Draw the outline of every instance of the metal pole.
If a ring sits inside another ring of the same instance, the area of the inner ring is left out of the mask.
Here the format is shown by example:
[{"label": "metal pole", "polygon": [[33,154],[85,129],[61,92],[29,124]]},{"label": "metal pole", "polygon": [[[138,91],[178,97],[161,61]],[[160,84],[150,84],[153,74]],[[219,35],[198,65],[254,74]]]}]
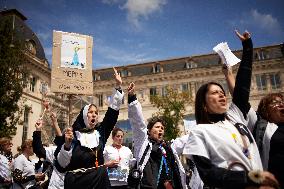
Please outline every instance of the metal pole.
[{"label": "metal pole", "polygon": [[73,126],[71,125],[72,123],[71,124],[72,118],[72,103],[71,105],[72,96],[70,93],[68,96],[68,108],[69,120],[68,118],[69,123],[69,127]]}]

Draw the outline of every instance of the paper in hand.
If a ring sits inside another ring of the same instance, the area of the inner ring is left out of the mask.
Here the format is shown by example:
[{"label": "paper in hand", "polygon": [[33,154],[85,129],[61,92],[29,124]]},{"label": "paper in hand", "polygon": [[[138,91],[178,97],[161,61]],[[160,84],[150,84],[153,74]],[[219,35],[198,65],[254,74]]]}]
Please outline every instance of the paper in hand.
[{"label": "paper in hand", "polygon": [[218,54],[222,60],[222,62],[228,66],[229,67],[234,65],[240,62],[241,60],[234,55],[231,51],[227,43],[228,42],[222,42],[220,43],[213,48],[213,49],[217,54],[218,52]]}]

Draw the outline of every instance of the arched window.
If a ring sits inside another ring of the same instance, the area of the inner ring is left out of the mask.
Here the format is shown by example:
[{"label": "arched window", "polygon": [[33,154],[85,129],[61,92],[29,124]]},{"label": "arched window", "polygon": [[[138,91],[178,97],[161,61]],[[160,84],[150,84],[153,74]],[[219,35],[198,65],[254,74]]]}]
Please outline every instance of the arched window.
[{"label": "arched window", "polygon": [[31,54],[36,55],[36,43],[32,40],[27,40],[25,44],[26,48]]}]

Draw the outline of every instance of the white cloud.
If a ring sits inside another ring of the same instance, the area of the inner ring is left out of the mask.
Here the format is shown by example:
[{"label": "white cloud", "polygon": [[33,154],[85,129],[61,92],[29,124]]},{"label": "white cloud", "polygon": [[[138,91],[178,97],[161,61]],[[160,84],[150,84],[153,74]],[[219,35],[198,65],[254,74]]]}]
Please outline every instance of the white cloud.
[{"label": "white cloud", "polygon": [[[95,49],[96,52],[106,59],[107,59],[113,62],[111,65],[118,65],[134,64],[147,61],[148,59],[149,61],[149,55],[148,55],[145,53],[133,53],[127,52],[121,49],[117,49],[112,47],[100,44],[101,45],[97,45],[97,46]],[[96,67],[100,67],[101,65],[96,65]],[[105,67],[106,65],[105,63],[103,66]]]},{"label": "white cloud", "polygon": [[284,32],[278,20],[271,14],[263,14],[258,11],[259,10],[253,9],[249,12],[244,14],[243,15],[240,20],[236,21],[237,20],[230,21],[230,24],[235,27],[238,28],[240,27],[244,29],[253,30],[258,30],[264,32],[265,32],[271,35],[278,36],[284,35]]},{"label": "white cloud", "polygon": [[128,21],[136,27],[139,28],[140,26],[140,24],[139,23],[142,18],[146,18],[147,19],[149,15],[155,13],[153,12],[160,11],[162,7],[162,6],[166,4],[166,0],[127,0],[127,2],[122,7],[122,9],[126,9],[127,11],[127,17]]},{"label": "white cloud", "polygon": [[250,13],[252,17],[253,24],[257,25],[259,28],[267,31],[272,34],[278,34],[282,32],[280,24],[276,18],[275,18],[270,14],[262,14],[257,11],[258,10],[252,10]]}]

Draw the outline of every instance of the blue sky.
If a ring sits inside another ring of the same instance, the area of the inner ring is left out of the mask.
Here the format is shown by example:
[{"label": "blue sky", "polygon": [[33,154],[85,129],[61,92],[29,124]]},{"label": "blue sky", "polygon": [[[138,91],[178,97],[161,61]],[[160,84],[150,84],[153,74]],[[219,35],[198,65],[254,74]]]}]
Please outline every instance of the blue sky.
[{"label": "blue sky", "polygon": [[241,31],[249,30],[252,34],[255,47],[276,44],[284,43],[284,0],[241,0],[237,1],[229,0],[136,0],[44,0],[0,0],[1,10],[5,7],[9,9],[16,8],[28,18],[27,23],[38,36],[45,50],[46,57],[51,65],[52,63],[52,31],[55,30],[78,33],[92,36],[94,41],[93,56],[93,69],[102,68],[147,62],[157,60],[163,60],[178,57],[188,56],[211,53],[214,46],[220,42],[227,41],[231,49],[240,49],[241,45],[233,32],[236,27]]}]

